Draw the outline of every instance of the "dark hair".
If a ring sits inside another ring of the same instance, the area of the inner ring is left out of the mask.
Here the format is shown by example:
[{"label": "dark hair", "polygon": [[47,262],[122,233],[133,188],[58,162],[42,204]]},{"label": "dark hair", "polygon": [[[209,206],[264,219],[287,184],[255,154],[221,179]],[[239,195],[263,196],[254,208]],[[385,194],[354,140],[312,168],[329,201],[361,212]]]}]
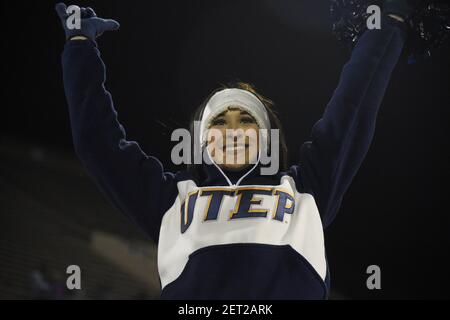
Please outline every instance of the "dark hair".
[{"label": "dark hair", "polygon": [[[190,132],[192,137],[194,137],[194,121],[201,121],[205,107],[209,101],[216,93],[226,89],[240,89],[248,91],[257,96],[264,105],[267,111],[272,129],[278,129],[280,133],[280,139],[279,143],[280,147],[279,154],[280,170],[287,171],[288,151],[281,123],[274,109],[275,105],[273,101],[265,97],[259,93],[254,85],[237,80],[225,84],[221,84],[221,86],[212,92],[203,102],[192,115],[190,123]],[[202,175],[201,165],[189,164],[186,169],[197,179],[200,180]],[[193,144],[191,149],[195,150]],[[193,150],[192,157],[195,152]]]}]

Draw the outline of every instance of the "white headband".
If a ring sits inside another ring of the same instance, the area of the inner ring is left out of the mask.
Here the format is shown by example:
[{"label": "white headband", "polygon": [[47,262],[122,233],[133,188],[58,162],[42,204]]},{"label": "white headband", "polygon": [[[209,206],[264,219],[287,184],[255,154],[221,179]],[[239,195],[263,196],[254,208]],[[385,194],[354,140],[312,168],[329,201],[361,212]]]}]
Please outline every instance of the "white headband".
[{"label": "white headband", "polygon": [[207,131],[209,128],[212,120],[232,106],[235,106],[247,112],[254,117],[260,129],[270,130],[271,128],[269,117],[266,109],[264,105],[256,95],[248,91],[240,89],[225,89],[215,94],[209,101],[204,109],[200,127],[200,132],[201,146],[207,139]]}]

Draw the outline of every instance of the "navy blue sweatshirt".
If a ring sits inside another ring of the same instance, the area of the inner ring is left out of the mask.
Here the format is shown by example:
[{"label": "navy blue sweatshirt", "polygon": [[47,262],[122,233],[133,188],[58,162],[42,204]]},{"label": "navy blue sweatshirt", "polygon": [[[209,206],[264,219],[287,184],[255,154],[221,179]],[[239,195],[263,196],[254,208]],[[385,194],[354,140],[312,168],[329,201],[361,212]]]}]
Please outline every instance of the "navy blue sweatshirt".
[{"label": "navy blue sweatshirt", "polygon": [[166,172],[158,159],[145,153],[136,142],[127,140],[125,131],[119,122],[110,93],[105,88],[105,67],[95,43],[88,41],[68,41],[62,57],[65,89],[68,102],[75,151],[90,175],[107,198],[120,210],[144,230],[158,245],[158,266],[163,299],[328,299],[330,282],[324,242],[324,230],[333,220],[340,206],[344,195],[367,153],[372,140],[378,111],[392,72],[400,56],[404,44],[405,32],[399,23],[385,19],[381,30],[366,31],[357,44],[348,63],[344,66],[338,86],[321,119],[314,125],[310,141],[303,144],[298,164],[291,166],[288,171],[271,176],[262,176],[256,169],[239,185],[235,184],[241,175],[230,175],[231,185],[214,165],[202,165],[206,177],[199,182],[187,170],[174,173]]}]

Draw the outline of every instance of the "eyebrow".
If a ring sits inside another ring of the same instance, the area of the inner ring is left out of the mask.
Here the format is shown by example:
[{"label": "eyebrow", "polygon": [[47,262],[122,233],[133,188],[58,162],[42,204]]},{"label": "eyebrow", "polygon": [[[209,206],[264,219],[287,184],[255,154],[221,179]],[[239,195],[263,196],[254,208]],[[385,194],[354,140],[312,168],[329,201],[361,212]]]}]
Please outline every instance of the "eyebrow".
[{"label": "eyebrow", "polygon": [[[220,114],[215,117],[217,118],[224,117],[228,111],[235,111],[239,109],[237,108],[230,108],[229,110],[225,111]],[[240,110],[240,115],[242,116],[246,115],[252,117],[254,120],[254,117],[248,112],[244,110]]]},{"label": "eyebrow", "polygon": [[247,115],[253,118],[253,117],[249,112],[245,111],[241,111],[241,115]]}]

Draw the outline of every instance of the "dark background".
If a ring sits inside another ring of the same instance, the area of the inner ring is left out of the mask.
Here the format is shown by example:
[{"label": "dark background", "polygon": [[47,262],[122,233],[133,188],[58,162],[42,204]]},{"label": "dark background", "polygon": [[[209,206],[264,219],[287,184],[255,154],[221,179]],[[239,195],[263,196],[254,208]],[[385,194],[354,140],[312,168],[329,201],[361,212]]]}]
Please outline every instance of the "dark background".
[{"label": "dark background", "polygon": [[[157,156],[166,166],[166,170],[180,170],[170,163],[170,135],[173,129],[187,126],[191,113],[219,83],[237,78],[255,84],[261,93],[275,101],[286,134],[291,155],[291,163],[297,160],[299,147],[308,137],[313,125],[320,117],[337,84],[341,69],[349,57],[349,52],[337,43],[330,32],[328,1],[262,0],[110,1],[77,1],[78,6],[92,6],[100,17],[117,19],[122,24],[119,32],[105,34],[98,42],[107,68],[107,87],[111,92],[122,123],[127,130],[128,139],[137,141],[147,153]],[[449,298],[450,219],[447,205],[449,190],[448,178],[450,54],[448,46],[428,60],[415,65],[408,65],[402,60],[394,72],[379,115],[376,134],[370,152],[346,196],[339,215],[325,235],[332,278],[333,296],[337,298],[400,299]],[[22,185],[39,187],[43,180],[52,179],[55,189],[70,190],[78,202],[83,200],[81,189],[70,189],[71,179],[53,179],[56,173],[46,174],[42,165],[25,172],[10,155],[15,149],[48,150],[74,160],[68,114],[63,89],[60,60],[65,38],[54,8],[55,1],[1,1],[2,42],[2,64],[1,141],[3,146],[1,176],[5,192],[14,181],[15,174],[20,175]],[[366,287],[366,268],[373,264],[381,266],[383,290],[369,291]],[[20,224],[9,230],[9,242],[19,242]],[[10,210],[14,209],[15,198],[13,193],[8,199],[2,196],[2,202],[9,201]],[[115,216],[119,214],[99,195],[99,199]],[[7,224],[4,219],[0,230],[4,235]],[[91,184],[90,194],[101,194]],[[99,222],[91,228],[103,228]],[[125,232],[126,236],[133,237],[133,232]],[[16,156],[23,161],[28,160],[23,156]],[[71,217],[76,223],[77,215]]]}]

